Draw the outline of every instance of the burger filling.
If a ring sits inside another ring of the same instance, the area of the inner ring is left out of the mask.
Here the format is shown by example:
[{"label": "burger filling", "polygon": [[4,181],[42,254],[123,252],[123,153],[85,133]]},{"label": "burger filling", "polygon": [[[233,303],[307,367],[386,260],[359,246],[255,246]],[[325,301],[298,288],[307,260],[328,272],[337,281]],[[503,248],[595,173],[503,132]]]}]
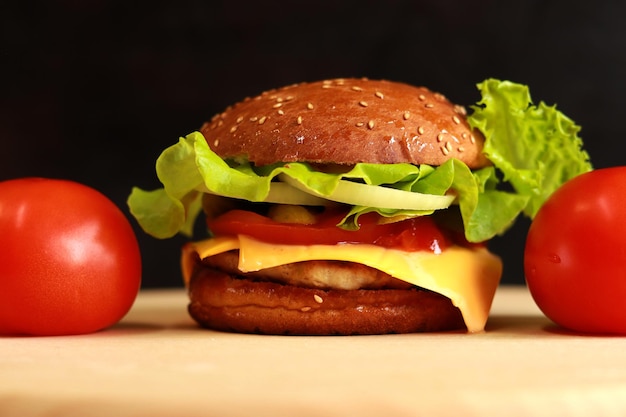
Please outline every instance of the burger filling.
[{"label": "burger filling", "polygon": [[[270,205],[261,213],[249,210],[234,209],[207,220],[208,227],[216,237],[246,235],[262,242],[289,245],[335,245],[368,244],[386,248],[393,248],[409,252],[425,251],[437,254],[454,244],[466,246],[483,246],[468,243],[460,232],[456,232],[437,223],[437,216],[422,217],[407,219],[385,219],[373,213],[360,217],[359,230],[347,230],[339,228],[335,225],[345,216],[339,208],[316,208],[293,205]],[[415,286],[380,270],[359,263],[331,260],[313,260],[287,264],[245,273],[247,279],[275,282],[309,288],[353,290],[358,289],[407,289]],[[241,275],[238,249],[213,255],[201,261],[205,266],[223,271],[231,275]],[[226,206],[215,202],[221,197],[207,196],[205,205],[215,211],[215,207]]]},{"label": "burger filling", "polygon": [[502,267],[499,258],[488,251],[484,244],[468,243],[462,232],[460,214],[453,208],[429,216],[406,218],[397,217],[385,218],[375,213],[360,215],[358,229],[348,230],[337,227],[337,222],[344,217],[345,206],[309,207],[281,204],[249,203],[207,194],[205,204],[207,211],[207,225],[212,234],[212,238],[187,244],[182,253],[183,272],[186,282],[206,268],[222,271],[234,278],[327,290],[342,290],[419,289],[437,292],[449,298],[462,312],[469,331],[478,331],[483,329],[500,276]]}]

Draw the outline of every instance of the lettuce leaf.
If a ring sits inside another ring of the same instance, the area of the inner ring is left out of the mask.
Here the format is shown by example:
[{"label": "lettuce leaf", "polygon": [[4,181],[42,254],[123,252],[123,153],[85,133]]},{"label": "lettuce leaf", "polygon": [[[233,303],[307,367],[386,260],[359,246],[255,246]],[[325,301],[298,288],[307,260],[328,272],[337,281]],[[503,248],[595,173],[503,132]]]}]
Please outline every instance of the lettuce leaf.
[{"label": "lettuce leaf", "polygon": [[[507,230],[521,212],[532,217],[548,196],[566,180],[591,169],[587,153],[581,149],[582,142],[577,135],[580,128],[555,108],[543,104],[533,106],[527,87],[506,81],[490,79],[478,85],[483,97],[473,108],[469,121],[472,126],[482,131],[486,138],[484,152],[493,163],[490,167],[472,171],[461,161],[452,159],[440,166],[401,164],[356,164],[348,173],[336,174],[318,172],[306,163],[281,163],[258,168],[244,160],[223,160],[211,150],[201,133],[193,132],[163,151],[156,163],[156,173],[164,187],[150,192],[134,187],[128,199],[129,209],[145,232],[157,238],[167,238],[180,233],[191,235],[196,217],[200,214],[202,193],[209,193],[255,202],[263,201],[268,195],[272,182],[281,174],[289,176],[322,196],[331,194],[340,180],[347,180],[419,193],[438,195],[454,193],[460,210],[467,240],[474,242],[485,241]],[[339,226],[349,229],[358,228],[358,216],[374,211],[385,217],[429,215],[433,210],[394,210],[376,207],[353,206]]]},{"label": "lettuce leaf", "polygon": [[480,130],[486,138],[484,153],[503,174],[503,179],[510,184],[516,193],[530,197],[523,213],[532,218],[551,193],[570,178],[592,169],[587,152],[582,149],[582,140],[577,136],[581,128],[553,106],[549,106],[542,102],[534,106],[527,86],[506,81],[489,79],[477,85],[482,95],[481,101],[472,107],[473,112],[468,118],[470,125]]},{"label": "lettuce leaf", "polygon": [[[315,171],[306,163],[281,163],[255,169],[248,161],[224,161],[210,149],[201,133],[193,132],[163,151],[156,163],[156,173],[164,188],[148,192],[134,187],[127,201],[132,214],[147,233],[159,238],[167,238],[179,233],[189,234],[198,211],[203,193],[208,193],[255,202],[262,202],[267,198],[272,182],[281,174],[287,175],[319,194],[329,196],[335,189],[339,181],[345,179],[356,181],[375,186],[382,185],[402,190],[419,192],[422,187],[427,194],[444,195],[450,188],[451,179],[432,176],[430,180],[420,184],[420,180],[436,171],[428,165],[420,167],[409,164],[358,164],[347,173],[333,174]],[[350,229],[357,227],[358,215],[374,210],[386,216],[401,214],[407,216],[431,214],[433,210],[391,210],[363,207],[355,207],[338,226]]]}]

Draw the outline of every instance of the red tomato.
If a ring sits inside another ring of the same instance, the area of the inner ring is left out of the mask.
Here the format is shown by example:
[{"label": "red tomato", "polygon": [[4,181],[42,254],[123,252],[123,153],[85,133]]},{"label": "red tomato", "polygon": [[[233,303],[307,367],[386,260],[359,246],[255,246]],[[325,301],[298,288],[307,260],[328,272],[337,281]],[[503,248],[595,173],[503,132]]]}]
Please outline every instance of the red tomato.
[{"label": "red tomato", "polygon": [[626,334],[626,219],[624,212],[626,205],[626,166],[592,171],[573,178],[556,191],[539,210],[529,229],[525,250],[524,269],[529,290],[536,303],[546,316],[563,327],[580,332]]},{"label": "red tomato", "polygon": [[247,235],[266,242],[285,244],[302,245],[322,244],[333,245],[339,243],[365,243],[408,250],[431,250],[436,251],[445,247],[449,244],[444,234],[428,216],[420,217],[399,222],[384,224],[378,224],[378,215],[372,213],[364,215],[359,218],[360,226],[359,230],[346,230],[336,226],[346,213],[326,213],[319,216],[316,223],[312,225],[276,222],[269,218],[253,212],[242,210],[232,210],[220,216],[207,221],[209,229],[216,235],[233,235],[240,234]]},{"label": "red tomato", "polygon": [[116,323],[128,312],[138,293],[141,277],[141,260],[137,240],[127,218],[110,200],[96,190],[71,181],[36,178],[25,178],[0,182],[0,334],[55,335],[83,334],[100,330]]}]

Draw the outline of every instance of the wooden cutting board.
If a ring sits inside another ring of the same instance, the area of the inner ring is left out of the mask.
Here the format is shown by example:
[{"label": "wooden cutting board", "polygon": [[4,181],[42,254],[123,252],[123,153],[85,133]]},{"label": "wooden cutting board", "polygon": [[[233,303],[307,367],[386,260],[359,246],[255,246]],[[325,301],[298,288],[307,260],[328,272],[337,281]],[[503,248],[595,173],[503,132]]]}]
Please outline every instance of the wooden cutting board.
[{"label": "wooden cutting board", "polygon": [[182,289],[142,291],[129,315],[112,329],[84,336],[0,338],[0,416],[256,416],[509,416],[626,416],[626,338],[588,336],[569,333],[554,326],[536,307],[525,287],[503,286],[498,290],[486,332],[478,334],[455,333],[335,337],[295,337],[228,334],[199,329],[186,314],[187,297]]}]

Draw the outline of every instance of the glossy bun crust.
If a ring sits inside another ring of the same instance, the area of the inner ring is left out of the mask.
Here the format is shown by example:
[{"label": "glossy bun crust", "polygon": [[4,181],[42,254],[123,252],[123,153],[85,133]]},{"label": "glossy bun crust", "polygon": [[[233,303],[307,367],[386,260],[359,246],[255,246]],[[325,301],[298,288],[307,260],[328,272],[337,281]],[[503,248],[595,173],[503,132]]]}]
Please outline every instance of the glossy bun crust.
[{"label": "glossy bun crust", "polygon": [[417,289],[403,290],[399,289],[359,290],[331,290],[313,289],[275,283],[238,278],[217,270],[199,267],[189,282],[189,314],[201,325],[211,329],[233,332],[284,335],[352,335],[427,332],[458,330],[466,330],[460,311],[446,297],[429,291]]},{"label": "glossy bun crust", "polygon": [[363,79],[336,79],[318,82],[297,84],[266,92],[236,104],[206,123],[201,130],[212,150],[224,158],[246,157],[258,166],[279,162],[303,162],[350,165],[361,162],[374,163],[403,163],[439,165],[452,157],[462,160],[472,169],[489,164],[482,152],[484,139],[480,132],[471,129],[467,123],[465,109],[448,101],[443,95],[432,92],[424,87],[416,87],[401,83]]}]

